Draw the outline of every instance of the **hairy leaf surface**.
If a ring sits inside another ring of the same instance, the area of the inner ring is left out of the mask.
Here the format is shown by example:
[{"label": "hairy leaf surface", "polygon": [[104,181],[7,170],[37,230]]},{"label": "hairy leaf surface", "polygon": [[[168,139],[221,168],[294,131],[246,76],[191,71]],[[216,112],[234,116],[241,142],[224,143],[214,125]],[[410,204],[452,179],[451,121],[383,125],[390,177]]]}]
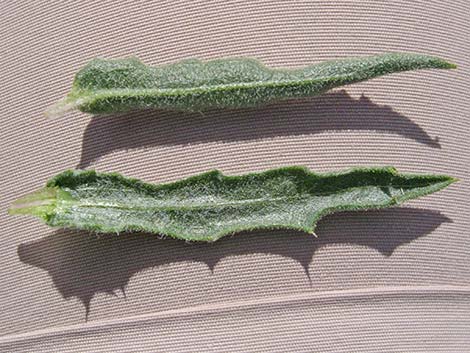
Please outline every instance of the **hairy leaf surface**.
[{"label": "hairy leaf surface", "polygon": [[53,116],[75,109],[94,114],[112,113],[140,109],[156,108],[187,111],[201,111],[218,108],[234,108],[249,107],[284,99],[314,96],[335,87],[362,81],[394,72],[432,68],[447,69],[457,67],[437,57],[407,53],[390,53],[374,56],[353,58],[326,62],[299,69],[269,69],[254,59],[242,58],[219,59],[205,62],[193,59],[158,67],[150,67],[145,65],[136,58],[112,60],[94,59],[77,73],[71,91],[64,100],[49,109],[46,114]]},{"label": "hairy leaf surface", "polygon": [[41,217],[49,226],[84,229],[98,232],[115,233],[133,231],[141,231],[165,235],[191,241],[214,241],[226,235],[245,230],[287,228],[313,233],[317,222],[323,215],[343,210],[358,210],[382,208],[400,204],[407,200],[438,191],[456,180],[450,177],[441,175],[426,175],[400,174],[392,167],[354,169],[338,173],[315,174],[302,167],[287,167],[268,171],[237,176],[225,176],[216,170],[172,183],[152,185],[114,173],[110,174],[91,171],[66,171],[51,179],[43,189],[17,200],[10,209],[10,214],[29,214]]}]

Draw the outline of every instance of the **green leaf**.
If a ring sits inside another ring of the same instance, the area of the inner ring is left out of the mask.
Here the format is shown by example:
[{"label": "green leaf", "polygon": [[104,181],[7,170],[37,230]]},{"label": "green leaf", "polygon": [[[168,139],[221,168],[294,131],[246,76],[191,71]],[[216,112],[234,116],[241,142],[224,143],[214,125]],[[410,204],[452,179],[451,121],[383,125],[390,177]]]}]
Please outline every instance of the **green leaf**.
[{"label": "green leaf", "polygon": [[200,111],[217,108],[232,108],[249,107],[284,99],[306,97],[320,94],[332,88],[396,72],[431,68],[448,69],[457,67],[437,57],[407,53],[390,53],[381,55],[355,58],[325,62],[300,69],[269,69],[254,59],[240,58],[219,59],[205,62],[193,59],[158,67],[148,67],[135,58],[112,60],[94,59],[77,73],[71,91],[64,100],[49,109],[46,114],[50,116],[59,115],[67,111],[76,109],[93,114],[112,113],[140,109],[156,108],[186,111]]},{"label": "green leaf", "polygon": [[114,173],[109,174],[92,171],[66,171],[51,179],[44,188],[15,202],[10,210],[10,214],[30,214],[40,217],[50,226],[84,229],[98,232],[115,233],[131,231],[141,231],[165,235],[191,241],[214,241],[224,236],[245,230],[287,228],[313,233],[317,222],[323,216],[336,211],[374,209],[392,206],[417,197],[435,192],[457,180],[443,175],[424,175],[400,174],[393,168],[361,168],[338,173],[315,174],[302,167],[287,167],[268,171],[237,176],[225,176],[216,170],[169,184],[152,185]]}]

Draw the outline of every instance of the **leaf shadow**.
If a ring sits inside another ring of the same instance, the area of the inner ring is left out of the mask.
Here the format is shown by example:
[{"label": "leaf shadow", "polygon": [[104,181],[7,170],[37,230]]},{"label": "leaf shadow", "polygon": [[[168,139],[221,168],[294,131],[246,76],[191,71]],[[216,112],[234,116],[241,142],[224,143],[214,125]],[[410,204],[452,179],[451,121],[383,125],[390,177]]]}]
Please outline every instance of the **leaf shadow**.
[{"label": "leaf shadow", "polygon": [[346,212],[325,217],[319,224],[317,229],[318,239],[309,234],[285,230],[246,232],[222,239],[214,243],[189,243],[173,239],[162,239],[154,235],[147,234],[95,235],[82,231],[59,230],[46,237],[19,245],[17,251],[20,259],[23,263],[46,270],[63,298],[76,297],[84,304],[87,319],[92,298],[98,293],[114,294],[119,289],[125,294],[125,289],[131,278],[143,270],[180,262],[200,262],[205,264],[212,270],[224,257],[260,253],[278,255],[293,259],[300,263],[307,276],[309,276],[309,266],[317,249],[330,244],[352,244],[371,248],[388,257],[399,247],[431,232],[443,223],[453,221],[439,212],[424,209],[404,208],[388,209],[364,212]]},{"label": "leaf shadow", "polygon": [[87,126],[83,137],[81,159],[77,167],[83,170],[104,155],[117,151],[162,145],[184,145],[220,141],[225,142],[254,140],[279,136],[318,134],[327,131],[354,130],[368,130],[385,132],[402,136],[434,148],[440,148],[438,138],[432,138],[418,125],[410,119],[387,106],[373,103],[369,98],[362,96],[358,99],[351,97],[344,89],[304,100],[298,100],[294,107],[289,100],[253,109],[213,111],[198,113],[173,112],[158,110],[150,110],[94,117]]}]

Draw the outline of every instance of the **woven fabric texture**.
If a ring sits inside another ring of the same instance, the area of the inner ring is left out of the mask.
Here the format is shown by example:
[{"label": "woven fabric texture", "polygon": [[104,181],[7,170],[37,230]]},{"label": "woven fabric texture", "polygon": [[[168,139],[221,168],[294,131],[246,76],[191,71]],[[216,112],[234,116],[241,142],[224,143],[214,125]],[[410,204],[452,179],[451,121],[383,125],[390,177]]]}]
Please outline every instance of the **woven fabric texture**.
[{"label": "woven fabric texture", "polygon": [[[470,166],[470,4],[468,0],[436,1],[270,1],[174,1],[149,2],[101,1],[65,2],[0,2],[0,58],[0,223],[1,227],[0,274],[0,351],[5,352],[157,352],[468,352],[470,345]],[[44,185],[48,178],[68,168],[86,168],[118,172],[150,182],[168,182],[216,168],[227,174],[238,174],[287,165],[303,165],[319,172],[359,166],[394,165],[399,171],[447,174],[462,179],[441,192],[410,202],[404,207],[380,211],[337,214],[323,219],[316,230],[319,237],[288,231],[244,233],[210,244],[193,244],[147,235],[128,234],[105,236],[51,229],[32,218],[7,216],[7,209],[13,200]],[[312,99],[274,104],[256,109],[222,111],[203,114],[160,112],[135,113],[95,118],[76,112],[57,119],[46,119],[42,112],[68,92],[75,72],[94,57],[117,58],[137,55],[145,64],[159,65],[187,58],[208,59],[231,56],[250,56],[274,67],[297,67],[330,59],[377,54],[392,51],[407,51],[439,56],[460,66],[457,70],[428,70],[395,74],[339,89]]]}]

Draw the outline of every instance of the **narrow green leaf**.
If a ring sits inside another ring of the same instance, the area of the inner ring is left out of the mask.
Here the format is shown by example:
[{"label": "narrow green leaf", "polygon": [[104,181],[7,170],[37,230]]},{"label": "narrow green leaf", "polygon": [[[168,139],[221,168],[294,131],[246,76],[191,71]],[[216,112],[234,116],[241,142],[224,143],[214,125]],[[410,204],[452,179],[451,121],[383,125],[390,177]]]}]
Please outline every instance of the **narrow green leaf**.
[{"label": "narrow green leaf", "polygon": [[226,235],[245,230],[287,228],[313,233],[317,222],[323,216],[336,211],[384,208],[437,191],[457,180],[443,175],[424,175],[400,174],[393,168],[358,168],[339,173],[315,174],[302,167],[286,167],[267,171],[237,176],[225,176],[216,170],[169,184],[153,185],[116,174],[98,173],[94,171],[66,171],[51,179],[45,188],[16,201],[10,210],[11,214],[29,214],[40,217],[50,226],[84,229],[98,232],[115,233],[130,231],[144,231],[192,241],[214,241]]},{"label": "narrow green leaf", "polygon": [[375,56],[353,58],[326,62],[299,69],[269,69],[254,59],[240,58],[219,59],[205,62],[193,59],[158,67],[148,67],[135,58],[112,60],[94,59],[77,73],[71,91],[64,100],[49,109],[46,114],[50,116],[60,115],[67,111],[76,109],[93,114],[111,113],[139,109],[156,108],[187,111],[200,111],[217,108],[232,108],[249,107],[284,99],[314,96],[335,87],[362,81],[394,72],[431,68],[446,69],[457,67],[437,57],[407,53],[389,53]]}]

